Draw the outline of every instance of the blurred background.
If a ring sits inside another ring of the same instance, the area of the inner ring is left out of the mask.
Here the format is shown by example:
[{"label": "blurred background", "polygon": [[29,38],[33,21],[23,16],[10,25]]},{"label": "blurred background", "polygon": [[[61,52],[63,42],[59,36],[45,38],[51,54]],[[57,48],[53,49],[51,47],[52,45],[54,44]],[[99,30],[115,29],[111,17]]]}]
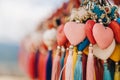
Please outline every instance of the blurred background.
[{"label": "blurred background", "polygon": [[[20,77],[24,76],[23,71],[22,73],[18,66],[18,56],[19,46],[20,42],[26,35],[31,33],[34,32],[38,25],[47,18],[58,8],[65,2],[69,1],[67,0],[0,0],[0,80],[4,80],[8,78],[6,77],[15,76],[17,77],[22,76]],[[26,79],[19,79],[22,80],[28,80]],[[7,78],[3,79],[5,75],[5,77]],[[14,78],[14,80],[18,80],[16,79]],[[10,80],[10,78],[8,79]],[[12,78],[11,80],[13,80]]]},{"label": "blurred background", "polygon": [[[58,9],[62,7],[64,3],[68,3],[70,1],[80,1],[78,0],[0,0],[0,80],[29,80],[29,79],[24,72],[20,70],[18,63],[18,55],[20,47],[21,42],[25,36],[35,32],[36,31],[41,29],[42,28],[37,26],[41,25],[46,19],[47,21],[48,17],[50,21],[52,14],[56,12]],[[119,1],[115,3],[119,4]],[[65,5],[64,6],[65,8]]]}]

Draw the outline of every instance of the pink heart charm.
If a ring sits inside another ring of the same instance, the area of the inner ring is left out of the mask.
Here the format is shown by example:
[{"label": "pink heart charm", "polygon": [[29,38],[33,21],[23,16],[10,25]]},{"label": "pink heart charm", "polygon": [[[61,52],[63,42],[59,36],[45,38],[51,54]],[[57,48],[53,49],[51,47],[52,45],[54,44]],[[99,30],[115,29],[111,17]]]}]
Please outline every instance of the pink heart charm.
[{"label": "pink heart charm", "polygon": [[96,23],[93,28],[93,35],[98,45],[101,49],[105,49],[110,46],[110,45],[112,42],[114,37],[112,29],[111,29],[108,27],[105,28],[102,24],[98,23]]},{"label": "pink heart charm", "polygon": [[86,38],[85,29],[85,24],[78,23],[74,22],[68,22],[65,24],[64,31],[64,32],[67,38],[72,45],[77,45],[81,42]]}]

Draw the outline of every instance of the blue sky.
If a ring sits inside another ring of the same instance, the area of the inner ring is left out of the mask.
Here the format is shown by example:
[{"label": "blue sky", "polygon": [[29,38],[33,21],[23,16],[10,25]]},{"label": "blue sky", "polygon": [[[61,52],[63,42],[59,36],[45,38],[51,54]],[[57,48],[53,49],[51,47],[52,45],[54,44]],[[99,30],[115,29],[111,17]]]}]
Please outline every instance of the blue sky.
[{"label": "blue sky", "polygon": [[56,8],[60,7],[63,2],[67,1],[69,0],[0,0],[0,41],[14,41],[19,42],[22,38],[23,37],[30,32],[33,32],[38,24],[43,20],[44,20],[44,18],[48,17],[48,15],[52,14],[53,10],[56,10]]}]

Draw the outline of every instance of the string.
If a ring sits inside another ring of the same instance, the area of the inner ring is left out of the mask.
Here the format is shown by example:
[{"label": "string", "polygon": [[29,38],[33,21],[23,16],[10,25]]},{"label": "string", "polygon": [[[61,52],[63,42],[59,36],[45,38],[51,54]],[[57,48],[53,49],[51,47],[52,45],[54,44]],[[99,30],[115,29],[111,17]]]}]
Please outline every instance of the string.
[{"label": "string", "polygon": [[61,70],[59,78],[59,80],[61,80],[62,74],[66,66],[66,63]]}]

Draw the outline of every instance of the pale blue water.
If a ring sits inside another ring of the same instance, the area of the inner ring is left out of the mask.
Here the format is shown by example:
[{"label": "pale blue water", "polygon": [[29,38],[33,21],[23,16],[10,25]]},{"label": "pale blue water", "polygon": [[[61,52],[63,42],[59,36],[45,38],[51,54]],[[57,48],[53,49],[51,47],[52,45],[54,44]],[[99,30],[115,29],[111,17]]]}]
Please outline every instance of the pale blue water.
[{"label": "pale blue water", "polygon": [[4,43],[6,42],[2,43],[4,42],[0,43],[0,75],[20,75],[24,74],[22,73],[21,72],[18,65],[18,57],[19,45],[15,43],[7,43],[9,42]]},{"label": "pale blue water", "polygon": [[7,63],[5,64],[10,63],[17,63],[17,62],[18,58],[17,60],[18,56],[19,45],[15,43],[0,43],[0,63]]}]

